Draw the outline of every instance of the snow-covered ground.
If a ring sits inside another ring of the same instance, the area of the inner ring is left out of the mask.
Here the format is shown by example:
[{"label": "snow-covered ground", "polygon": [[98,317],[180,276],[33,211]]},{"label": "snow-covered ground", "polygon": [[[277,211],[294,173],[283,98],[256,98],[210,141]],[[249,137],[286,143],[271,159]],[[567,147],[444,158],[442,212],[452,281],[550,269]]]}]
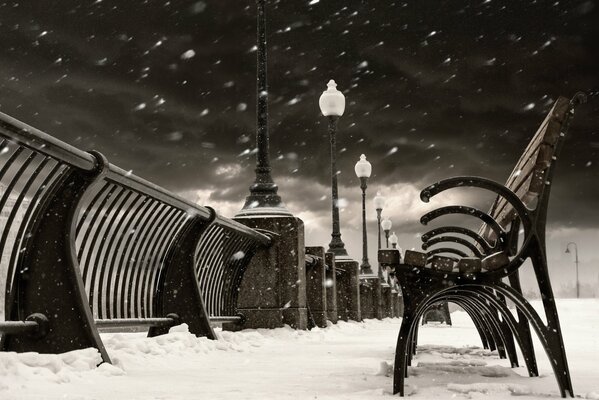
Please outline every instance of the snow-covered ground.
[{"label": "snow-covered ground", "polygon": [[[369,320],[363,323],[343,323],[324,329],[302,332],[284,328],[273,330],[250,330],[237,333],[219,332],[219,342],[196,338],[185,331],[185,327],[176,327],[169,335],[147,339],[141,334],[106,334],[102,336],[115,365],[96,366],[100,356],[92,348],[60,355],[0,353],[0,399],[236,399],[365,399],[391,396],[392,379],[390,375],[396,337],[400,320],[383,321]],[[559,397],[557,386],[545,355],[537,348],[540,378],[528,378],[524,368],[510,369],[506,360],[500,360],[497,355],[481,349],[479,339],[466,314],[458,311],[452,314],[454,326],[425,326],[420,331],[420,350],[407,381],[407,391],[413,398],[506,398],[516,395],[526,399],[533,398]],[[584,398],[599,399],[599,334],[599,300],[558,300],[575,393]]]}]

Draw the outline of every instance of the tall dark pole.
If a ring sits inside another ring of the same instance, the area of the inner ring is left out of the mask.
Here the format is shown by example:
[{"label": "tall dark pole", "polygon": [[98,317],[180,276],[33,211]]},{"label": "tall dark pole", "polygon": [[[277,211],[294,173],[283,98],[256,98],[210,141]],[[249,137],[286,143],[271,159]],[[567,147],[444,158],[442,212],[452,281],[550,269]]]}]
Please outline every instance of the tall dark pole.
[{"label": "tall dark pole", "polygon": [[261,214],[290,215],[280,197],[277,193],[278,187],[274,182],[272,177],[269,156],[268,104],[267,62],[266,27],[265,0],[257,0],[257,84],[256,127],[256,166],[255,171],[256,177],[254,183],[249,187],[250,193],[242,209],[237,216]]},{"label": "tall dark pole", "polygon": [[575,253],[575,257],[576,277],[576,297],[580,299],[579,280],[579,264],[578,251],[577,244],[574,242],[569,242],[566,249],[566,253],[570,253],[569,248],[570,245],[574,245]]},{"label": "tall dark pole", "polygon": [[331,243],[330,241],[328,252],[332,252],[336,258],[343,257],[348,257],[348,254],[341,239],[339,216],[338,193],[336,158],[336,137],[337,125],[339,117],[337,116],[331,115],[327,117],[329,122],[330,149],[331,161],[331,176],[332,198],[332,224]]},{"label": "tall dark pole", "polygon": [[[376,209],[377,214],[377,218],[378,236],[378,250],[381,250],[382,246],[381,239],[381,215],[382,211],[381,207]],[[378,274],[379,277],[382,281],[383,277],[382,269],[379,263]]]},{"label": "tall dark pole", "polygon": [[360,267],[361,274],[372,274],[372,270],[370,265],[368,261],[367,238],[366,215],[366,196],[367,182],[367,178],[361,176],[360,180],[361,184],[360,187],[362,191],[362,211],[363,233],[363,252],[362,263]]}]

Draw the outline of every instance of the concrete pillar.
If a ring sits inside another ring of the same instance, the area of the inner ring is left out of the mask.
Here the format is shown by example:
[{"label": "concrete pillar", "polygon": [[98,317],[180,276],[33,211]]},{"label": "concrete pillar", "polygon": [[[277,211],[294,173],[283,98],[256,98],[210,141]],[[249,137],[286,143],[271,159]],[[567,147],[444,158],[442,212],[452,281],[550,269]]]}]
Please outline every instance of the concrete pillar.
[{"label": "concrete pillar", "polygon": [[305,252],[306,256],[314,256],[314,260],[310,263],[306,262],[306,294],[308,310],[312,317],[314,325],[320,327],[327,327],[327,299],[325,253],[324,247],[306,247]]},{"label": "concrete pillar", "polygon": [[360,297],[361,315],[362,319],[368,319],[379,318],[379,305],[380,283],[378,276],[360,276]]},{"label": "concrete pillar", "polygon": [[266,216],[268,217],[239,217],[234,220],[252,228],[272,232],[273,242],[272,246],[255,254],[245,272],[240,287],[238,302],[238,311],[245,316],[245,323],[239,328],[271,328],[280,327],[286,324],[297,329],[307,329],[306,282],[304,236],[304,225],[300,219],[293,217]]},{"label": "concrete pillar", "polygon": [[382,300],[383,298],[382,305],[383,305],[382,312],[382,318],[393,318],[393,296],[391,287],[386,283],[382,283]]},{"label": "concrete pillar", "polygon": [[357,261],[349,260],[341,260],[337,259],[335,262],[336,269],[341,272],[337,277],[337,300],[339,319],[348,320],[361,321],[360,293],[359,274],[359,265]]},{"label": "concrete pillar", "polygon": [[328,320],[335,324],[339,318],[337,300],[337,272],[334,258],[334,254],[329,252],[325,254],[325,260],[326,268],[325,272],[326,278],[325,282],[326,290],[326,307]]}]

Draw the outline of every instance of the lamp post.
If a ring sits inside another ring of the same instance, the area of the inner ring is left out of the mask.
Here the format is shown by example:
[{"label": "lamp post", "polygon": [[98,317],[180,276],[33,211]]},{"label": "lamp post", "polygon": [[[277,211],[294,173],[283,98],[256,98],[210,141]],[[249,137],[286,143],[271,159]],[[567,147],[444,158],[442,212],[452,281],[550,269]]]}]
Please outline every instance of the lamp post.
[{"label": "lamp post", "polygon": [[[382,210],[385,205],[385,198],[378,191],[377,194],[373,200],[374,205],[377,213],[377,220],[378,242],[378,250],[382,249],[381,240],[381,216]],[[379,279],[383,279],[382,269],[379,264],[378,273]]]},{"label": "lamp post", "polygon": [[362,205],[363,239],[363,252],[362,263],[360,266],[360,270],[362,274],[372,274],[372,270],[368,261],[367,246],[366,210],[366,197],[367,181],[371,174],[372,170],[371,164],[366,160],[366,156],[362,154],[359,161],[355,164],[355,172],[360,181],[360,187],[362,191]]},{"label": "lamp post", "polygon": [[398,238],[395,233],[394,231],[390,237],[389,236],[389,241],[391,244],[393,249],[396,249],[397,247],[398,242]]},{"label": "lamp post", "polygon": [[333,253],[336,258],[349,258],[343,242],[341,239],[339,215],[338,194],[336,158],[336,137],[337,125],[339,117],[343,115],[345,107],[345,98],[343,94],[336,89],[336,84],[334,80],[330,80],[327,85],[327,90],[323,92],[319,99],[319,106],[322,113],[328,120],[328,128],[330,139],[331,173],[332,207],[332,227],[331,240],[328,251]]},{"label": "lamp post", "polygon": [[386,248],[389,248],[389,233],[392,226],[392,222],[389,218],[385,218],[380,224],[383,229],[385,233],[386,243]]},{"label": "lamp post", "polygon": [[241,211],[235,216],[250,216],[262,214],[291,216],[277,192],[279,187],[274,183],[271,173],[269,154],[268,109],[267,59],[266,38],[266,25],[265,0],[256,0],[257,6],[257,92],[256,123],[257,127],[256,136],[256,155],[255,182],[249,187],[250,192]]},{"label": "lamp post", "polygon": [[577,244],[574,242],[569,242],[567,245],[565,253],[570,253],[569,245],[573,245],[575,250],[575,256],[576,276],[576,297],[578,298],[580,297],[579,288],[579,266],[578,251]]}]

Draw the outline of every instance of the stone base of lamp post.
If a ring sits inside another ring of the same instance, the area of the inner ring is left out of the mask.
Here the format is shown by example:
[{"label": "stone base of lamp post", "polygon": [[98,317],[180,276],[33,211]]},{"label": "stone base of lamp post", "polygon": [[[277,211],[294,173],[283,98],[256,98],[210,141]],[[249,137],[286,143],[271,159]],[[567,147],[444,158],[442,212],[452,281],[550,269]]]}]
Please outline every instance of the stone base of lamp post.
[{"label": "stone base of lamp post", "polygon": [[[237,308],[239,313],[244,314],[245,322],[236,329],[256,328],[272,328],[281,327],[286,324],[296,329],[307,329],[308,323],[306,296],[306,283],[304,233],[304,225],[301,219],[293,217],[285,217],[257,216],[234,218],[239,222],[254,229],[260,229],[273,233],[273,244],[269,248],[256,253],[246,270],[240,286]],[[235,329],[229,325],[224,325],[224,329]]]},{"label": "stone base of lamp post", "polygon": [[382,294],[382,318],[392,318],[394,314],[394,302],[393,298],[392,289],[387,283],[383,283],[381,288]]},{"label": "stone base of lamp post", "polygon": [[326,268],[325,272],[326,278],[325,282],[326,290],[327,316],[328,320],[335,324],[337,323],[339,318],[337,302],[337,273],[334,253],[328,252],[325,255],[325,260]]},{"label": "stone base of lamp post", "polygon": [[346,321],[348,320],[361,321],[360,292],[359,265],[357,261],[349,260],[335,260],[335,264],[336,270],[340,272],[337,276],[337,304],[339,319]]},{"label": "stone base of lamp post", "polygon": [[397,288],[398,291],[396,299],[395,306],[394,310],[396,319],[397,318],[403,318],[404,310],[404,306],[403,297],[401,293],[401,289]]},{"label": "stone base of lamp post", "polygon": [[360,297],[361,315],[362,319],[373,319],[379,317],[379,303],[381,288],[380,279],[376,276],[360,276]]},{"label": "stone base of lamp post", "polygon": [[[327,327],[327,290],[331,290],[334,288],[327,288],[326,283],[326,275],[325,252],[324,247],[305,247],[306,260],[306,291],[307,305],[309,313],[309,324],[320,327]],[[308,256],[313,256],[312,262],[308,262]]]}]

